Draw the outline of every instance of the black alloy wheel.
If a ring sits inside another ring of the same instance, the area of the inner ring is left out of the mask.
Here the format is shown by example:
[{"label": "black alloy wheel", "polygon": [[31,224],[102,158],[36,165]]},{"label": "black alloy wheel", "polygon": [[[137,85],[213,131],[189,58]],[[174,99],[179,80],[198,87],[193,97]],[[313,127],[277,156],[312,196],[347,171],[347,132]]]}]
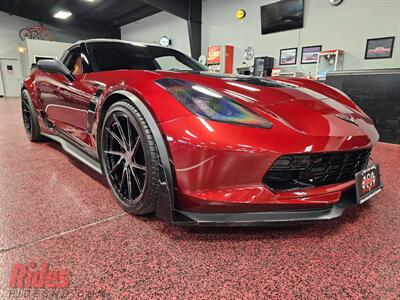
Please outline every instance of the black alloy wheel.
[{"label": "black alloy wheel", "polygon": [[156,149],[154,139],[148,126],[140,112],[132,105],[126,102],[117,102],[110,107],[103,121],[100,154],[103,172],[106,177],[114,195],[117,199],[119,203],[126,211],[137,214],[146,214],[154,211],[159,190],[158,181],[158,153]]},{"label": "black alloy wheel", "polygon": [[32,102],[31,98],[27,90],[25,89],[24,89],[21,94],[21,101],[22,115],[24,126],[25,131],[31,142],[40,141],[44,139],[42,135],[40,133],[40,129],[37,116],[34,108]]},{"label": "black alloy wheel", "polygon": [[25,130],[28,135],[31,135],[32,133],[32,121],[31,112],[27,98],[25,93],[23,93],[22,96],[22,114],[24,126]]}]

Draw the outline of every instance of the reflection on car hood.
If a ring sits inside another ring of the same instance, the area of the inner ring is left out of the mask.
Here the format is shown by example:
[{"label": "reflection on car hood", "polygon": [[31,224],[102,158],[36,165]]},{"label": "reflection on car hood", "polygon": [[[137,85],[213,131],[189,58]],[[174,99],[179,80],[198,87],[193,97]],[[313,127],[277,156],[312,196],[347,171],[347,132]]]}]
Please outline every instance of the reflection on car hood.
[{"label": "reflection on car hood", "polygon": [[[226,95],[231,98],[239,101],[255,111],[261,112],[265,113],[267,118],[275,124],[278,122],[303,133],[311,135],[327,135],[332,136],[355,135],[364,135],[364,129],[372,125],[369,119],[355,110],[335,100],[313,90],[297,85],[287,83],[278,79],[273,79],[259,78],[247,76],[238,76],[206,72],[160,72],[163,76],[191,81],[206,86]],[[349,118],[356,122],[348,122],[345,118]]]}]

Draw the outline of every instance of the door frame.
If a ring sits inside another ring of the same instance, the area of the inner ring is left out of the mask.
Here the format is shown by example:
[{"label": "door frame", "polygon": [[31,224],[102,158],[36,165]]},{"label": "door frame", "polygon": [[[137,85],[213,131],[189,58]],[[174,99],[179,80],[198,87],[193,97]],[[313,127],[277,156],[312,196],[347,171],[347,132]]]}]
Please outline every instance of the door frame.
[{"label": "door frame", "polygon": [[[5,76],[2,69],[2,64],[4,60],[12,60],[17,62],[18,66],[17,70],[19,72],[21,80],[21,85],[23,80],[21,60],[18,58],[14,58],[0,57],[0,65],[1,79],[1,83],[3,88],[4,96],[5,100],[8,97],[8,98],[12,98],[13,96],[7,96],[6,93],[5,80]],[[18,97],[18,96],[19,95],[15,96]]]},{"label": "door frame", "polygon": [[6,98],[5,87],[4,81],[3,74],[1,66],[1,57],[0,59],[0,78],[1,78],[0,82],[2,89],[3,94],[1,95],[0,96]]}]

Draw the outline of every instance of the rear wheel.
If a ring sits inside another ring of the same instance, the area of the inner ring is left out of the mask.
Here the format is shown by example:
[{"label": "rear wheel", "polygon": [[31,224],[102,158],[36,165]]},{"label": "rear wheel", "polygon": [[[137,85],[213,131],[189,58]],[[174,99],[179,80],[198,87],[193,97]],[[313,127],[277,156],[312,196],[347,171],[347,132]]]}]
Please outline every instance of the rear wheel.
[{"label": "rear wheel", "polygon": [[159,158],[154,139],[149,127],[140,112],[132,105],[124,101],[120,101],[112,105],[106,114],[102,124],[100,147],[100,157],[103,172],[112,191],[118,202],[126,211],[136,214],[145,214],[154,212],[158,196],[159,186],[159,171],[158,164]]},{"label": "rear wheel", "polygon": [[54,40],[54,36],[53,32],[47,29],[43,29],[40,33],[40,36],[42,40],[52,41]]},{"label": "rear wheel", "polygon": [[32,142],[39,141],[43,139],[43,137],[40,133],[40,129],[36,113],[34,108],[32,102],[31,98],[27,90],[23,90],[21,94],[22,115],[23,119],[24,127],[26,133],[28,137]]}]

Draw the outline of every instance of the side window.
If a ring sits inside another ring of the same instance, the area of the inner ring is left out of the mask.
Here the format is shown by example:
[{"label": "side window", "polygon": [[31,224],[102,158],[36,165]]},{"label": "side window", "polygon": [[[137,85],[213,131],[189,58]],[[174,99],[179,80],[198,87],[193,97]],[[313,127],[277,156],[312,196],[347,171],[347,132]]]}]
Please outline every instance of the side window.
[{"label": "side window", "polygon": [[83,74],[83,70],[82,63],[80,47],[76,47],[76,48],[70,50],[63,61],[63,62],[67,67],[75,76]]},{"label": "side window", "polygon": [[178,61],[175,56],[167,55],[169,56],[162,56],[155,58],[156,61],[162,70],[192,70],[190,67]]}]

